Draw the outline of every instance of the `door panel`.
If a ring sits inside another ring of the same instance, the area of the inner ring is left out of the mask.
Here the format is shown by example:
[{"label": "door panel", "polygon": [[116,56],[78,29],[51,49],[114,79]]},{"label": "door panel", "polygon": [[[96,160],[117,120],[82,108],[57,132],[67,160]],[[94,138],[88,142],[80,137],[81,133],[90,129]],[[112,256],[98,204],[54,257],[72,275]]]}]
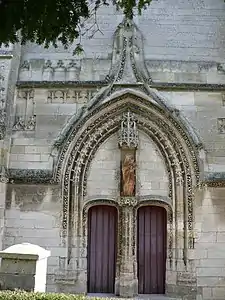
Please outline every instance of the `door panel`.
[{"label": "door panel", "polygon": [[139,294],[165,294],[165,283],[166,261],[166,245],[167,215],[166,210],[163,208],[155,206],[145,206],[138,209],[138,225],[137,248],[138,271],[139,289]]},{"label": "door panel", "polygon": [[99,205],[90,208],[88,212],[88,293],[114,293],[115,275],[116,258],[116,254],[117,220],[117,210],[115,207],[103,205]]}]

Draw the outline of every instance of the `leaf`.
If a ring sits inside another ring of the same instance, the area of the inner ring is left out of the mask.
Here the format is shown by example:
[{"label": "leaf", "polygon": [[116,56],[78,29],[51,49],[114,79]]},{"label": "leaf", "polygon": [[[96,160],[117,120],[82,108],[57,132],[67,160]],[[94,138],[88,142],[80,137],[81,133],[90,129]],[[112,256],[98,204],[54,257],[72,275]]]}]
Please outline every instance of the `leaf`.
[{"label": "leaf", "polygon": [[76,46],[76,47],[73,52],[73,55],[81,55],[84,51],[84,50],[81,44],[79,42]]},{"label": "leaf", "polygon": [[[81,27],[81,19],[87,19],[91,14],[91,7],[87,0],[44,0],[40,1],[34,0],[23,0],[17,1],[15,6],[14,1],[4,0],[0,0],[0,46],[3,44],[16,43],[20,41],[23,44],[31,42],[41,45],[43,45],[48,48],[51,44],[56,47],[59,40],[67,49],[81,34],[79,27]],[[96,11],[103,5],[107,6],[111,3],[122,10],[125,16],[133,19],[134,9],[137,9],[139,13],[151,3],[151,0],[92,0]],[[78,43],[74,53],[79,53],[83,52],[83,48]],[[16,35],[20,31],[20,38]]]}]

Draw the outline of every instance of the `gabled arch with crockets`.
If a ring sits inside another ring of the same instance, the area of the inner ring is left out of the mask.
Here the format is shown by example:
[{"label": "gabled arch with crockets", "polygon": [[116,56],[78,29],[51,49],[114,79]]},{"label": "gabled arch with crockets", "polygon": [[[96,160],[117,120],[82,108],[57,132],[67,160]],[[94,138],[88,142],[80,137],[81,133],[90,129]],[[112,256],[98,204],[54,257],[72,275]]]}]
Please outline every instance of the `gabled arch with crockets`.
[{"label": "gabled arch with crockets", "polygon": [[[151,96],[131,89],[127,89],[111,95],[108,98],[96,103],[90,107],[83,110],[78,119],[74,118],[73,122],[70,121],[68,128],[64,129],[64,136],[60,135],[59,152],[58,158],[55,168],[55,180],[61,183],[63,204],[62,213],[62,243],[69,249],[72,244],[71,240],[75,235],[82,236],[83,228],[85,226],[85,214],[83,214],[83,208],[85,204],[85,200],[87,181],[87,174],[92,160],[100,145],[110,136],[118,131],[123,113],[129,110],[135,114],[137,121],[137,126],[139,130],[145,132],[154,142],[160,151],[164,160],[169,176],[169,195],[172,205],[172,213],[168,219],[170,231],[168,238],[169,250],[169,258],[172,263],[174,256],[172,249],[177,247],[178,231],[183,230],[183,259],[186,264],[188,248],[193,248],[193,225],[194,221],[193,206],[193,188],[199,183],[199,177],[198,146],[196,143],[196,138],[193,138],[193,129],[188,127],[173,111],[160,104],[159,95],[154,100],[154,91]],[[175,216],[179,206],[179,221]],[[83,236],[84,242],[87,237]],[[68,249],[68,257],[70,252]]]}]

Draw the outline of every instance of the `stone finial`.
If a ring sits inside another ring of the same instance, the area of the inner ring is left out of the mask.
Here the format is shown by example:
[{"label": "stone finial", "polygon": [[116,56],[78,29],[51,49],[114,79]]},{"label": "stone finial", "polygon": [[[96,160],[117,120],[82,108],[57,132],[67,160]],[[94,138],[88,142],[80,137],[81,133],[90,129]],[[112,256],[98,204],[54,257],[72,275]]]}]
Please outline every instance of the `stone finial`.
[{"label": "stone finial", "polygon": [[25,130],[31,131],[35,130],[36,124],[36,115],[31,115],[33,116],[30,116],[25,127]]},{"label": "stone finial", "polygon": [[25,122],[23,117],[21,115],[16,121],[14,125],[13,130],[20,131],[24,130],[25,126]]},{"label": "stone finial", "polygon": [[47,60],[44,65],[43,68],[44,69],[52,69],[52,62],[49,60]]},{"label": "stone finial", "polygon": [[77,63],[73,58],[69,63],[68,65],[68,69],[77,69],[78,68]]},{"label": "stone finial", "polygon": [[56,68],[62,69],[66,69],[65,68],[63,60],[59,60],[57,63]]}]

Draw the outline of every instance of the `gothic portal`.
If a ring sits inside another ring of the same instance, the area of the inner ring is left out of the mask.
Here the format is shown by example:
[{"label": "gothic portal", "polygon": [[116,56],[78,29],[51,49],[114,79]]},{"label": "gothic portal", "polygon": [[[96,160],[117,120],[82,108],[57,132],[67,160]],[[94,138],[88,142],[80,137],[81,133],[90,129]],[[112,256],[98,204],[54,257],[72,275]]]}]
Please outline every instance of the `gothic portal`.
[{"label": "gothic portal", "polygon": [[[188,128],[172,115],[169,111],[154,100],[155,95],[149,96],[139,93],[131,89],[126,89],[118,96],[115,91],[107,100],[99,101],[92,104],[88,113],[82,115],[75,126],[71,123],[67,129],[68,139],[64,144],[60,155],[65,158],[58,160],[57,175],[59,179],[64,178],[63,185],[63,242],[67,249],[67,268],[72,267],[75,241],[79,241],[80,252],[85,254],[80,261],[86,266],[82,274],[83,286],[83,291],[91,293],[109,293],[127,297],[131,297],[138,294],[165,294],[170,287],[166,281],[168,271],[181,260],[185,266],[188,260],[189,251],[193,246],[193,210],[192,189],[198,180],[197,159],[193,142],[188,134]],[[180,234],[184,239],[178,241]],[[179,215],[175,217],[175,208]]]},{"label": "gothic portal", "polygon": [[45,48],[32,43],[11,45],[0,49],[0,244],[1,251],[16,244],[30,243],[50,251],[47,272],[46,291],[80,294],[104,294],[128,297],[144,294],[164,294],[169,297],[192,300],[224,299],[225,290],[224,255],[225,243],[225,154],[225,112],[224,21],[225,5],[222,0],[193,0],[185,1],[173,0],[172,6],[163,0],[154,1],[141,15],[134,15],[133,20],[129,20],[111,6],[101,7],[96,16],[100,30],[91,39],[82,34],[84,53],[78,56],[72,54],[77,42],[66,50],[59,43],[58,48]]}]

